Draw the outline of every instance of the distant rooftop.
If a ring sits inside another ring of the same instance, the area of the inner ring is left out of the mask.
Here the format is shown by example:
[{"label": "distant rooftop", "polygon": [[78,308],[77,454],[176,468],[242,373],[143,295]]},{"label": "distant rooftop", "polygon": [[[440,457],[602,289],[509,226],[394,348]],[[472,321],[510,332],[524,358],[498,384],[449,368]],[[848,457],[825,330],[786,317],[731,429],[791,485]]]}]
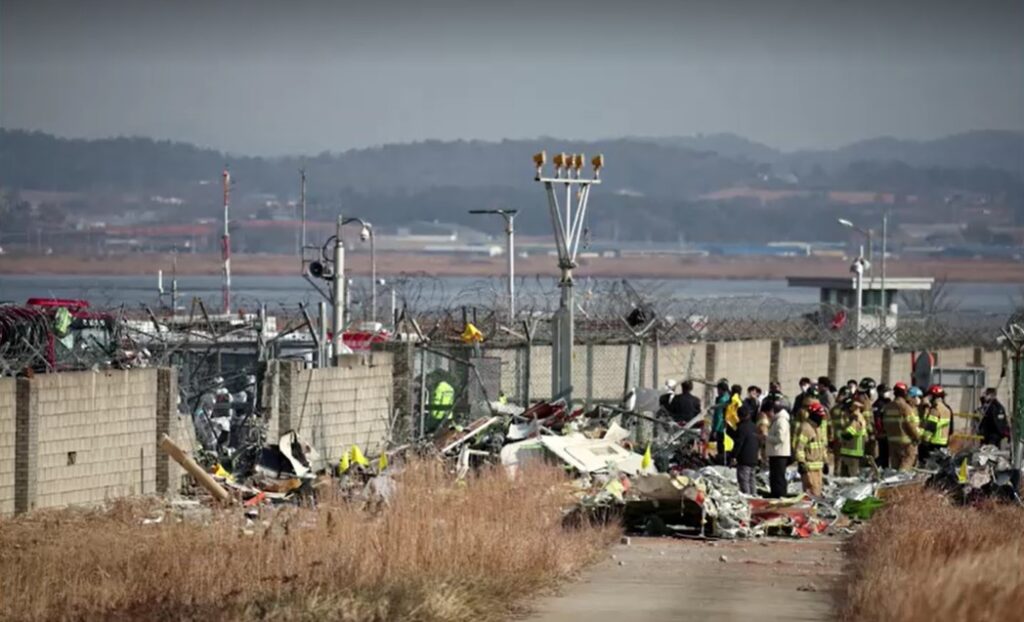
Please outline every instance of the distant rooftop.
[{"label": "distant rooftop", "polygon": [[[844,290],[856,290],[856,279],[852,274],[847,277],[787,277],[787,282],[790,287],[807,287],[821,289]],[[885,289],[903,291],[911,290],[926,291],[931,289],[934,283],[934,279],[930,277],[886,277],[885,282]],[[882,280],[878,274],[863,279],[863,289],[868,290],[882,290]]]}]

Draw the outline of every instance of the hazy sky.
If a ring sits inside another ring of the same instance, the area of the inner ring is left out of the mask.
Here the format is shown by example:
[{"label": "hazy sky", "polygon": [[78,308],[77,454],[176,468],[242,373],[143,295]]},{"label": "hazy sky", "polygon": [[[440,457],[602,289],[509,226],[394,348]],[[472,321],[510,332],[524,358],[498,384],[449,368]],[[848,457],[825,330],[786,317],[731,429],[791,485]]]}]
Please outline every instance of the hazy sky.
[{"label": "hazy sky", "polygon": [[1024,129],[1024,1],[904,0],[594,1],[440,1],[220,1],[0,0],[0,123],[5,127],[39,129],[67,136],[96,137],[131,134],[177,139],[248,154],[308,153],[430,138],[517,138],[547,135],[586,139],[630,135],[674,135],[730,131],[783,148],[826,147],[878,135],[929,138],[974,128]]}]

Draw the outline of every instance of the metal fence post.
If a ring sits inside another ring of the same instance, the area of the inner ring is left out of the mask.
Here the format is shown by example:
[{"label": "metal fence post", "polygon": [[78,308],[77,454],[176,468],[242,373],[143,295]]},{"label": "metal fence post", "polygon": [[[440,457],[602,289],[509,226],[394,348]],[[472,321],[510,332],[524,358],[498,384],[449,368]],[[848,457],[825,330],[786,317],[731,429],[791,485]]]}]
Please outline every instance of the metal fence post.
[{"label": "metal fence post", "polygon": [[586,408],[588,411],[591,407],[593,402],[594,361],[594,345],[592,341],[588,341],[586,345]]},{"label": "metal fence post", "polygon": [[638,388],[644,388],[646,385],[647,375],[646,377],[647,363],[647,346],[645,341],[641,341],[639,344],[639,361]]},{"label": "metal fence post", "polygon": [[658,387],[660,380],[660,364],[659,360],[660,356],[660,341],[656,328],[652,335],[654,339],[653,343],[652,364],[652,387]]},{"label": "metal fence post", "polygon": [[531,371],[532,367],[532,340],[527,342],[525,349],[525,363],[523,373],[523,406],[528,408],[530,404]]}]

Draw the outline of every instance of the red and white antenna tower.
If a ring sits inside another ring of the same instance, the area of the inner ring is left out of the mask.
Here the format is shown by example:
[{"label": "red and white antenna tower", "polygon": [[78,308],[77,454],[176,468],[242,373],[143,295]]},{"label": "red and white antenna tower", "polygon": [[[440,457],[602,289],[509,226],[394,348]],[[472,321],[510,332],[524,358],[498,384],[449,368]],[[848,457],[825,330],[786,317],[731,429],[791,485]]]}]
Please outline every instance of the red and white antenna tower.
[{"label": "red and white antenna tower", "polygon": [[222,172],[224,223],[222,243],[223,281],[223,313],[227,316],[231,311],[231,281],[230,258],[231,252],[229,226],[229,216],[230,194],[231,176],[226,166]]}]

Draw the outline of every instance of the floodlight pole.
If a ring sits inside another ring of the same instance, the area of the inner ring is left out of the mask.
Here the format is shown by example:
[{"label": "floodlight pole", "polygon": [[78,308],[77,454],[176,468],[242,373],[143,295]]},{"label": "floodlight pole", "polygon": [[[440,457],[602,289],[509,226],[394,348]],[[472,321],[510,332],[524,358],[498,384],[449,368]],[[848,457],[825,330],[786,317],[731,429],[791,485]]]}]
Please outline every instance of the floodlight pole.
[{"label": "floodlight pole", "polygon": [[[554,157],[555,177],[543,177],[542,165],[547,156],[540,154],[534,158],[538,168],[535,180],[543,184],[547,194],[561,276],[559,281],[560,295],[559,307],[552,320],[552,396],[564,396],[567,403],[572,404],[572,362],[574,339],[574,293],[573,270],[577,265],[576,259],[585,219],[591,185],[600,184],[599,173],[604,158],[600,156],[594,160],[595,174],[591,179],[580,177],[584,156],[559,154]],[[564,202],[560,204],[558,194],[563,185],[565,190]],[[575,188],[575,208],[573,204],[573,192]]]}]

